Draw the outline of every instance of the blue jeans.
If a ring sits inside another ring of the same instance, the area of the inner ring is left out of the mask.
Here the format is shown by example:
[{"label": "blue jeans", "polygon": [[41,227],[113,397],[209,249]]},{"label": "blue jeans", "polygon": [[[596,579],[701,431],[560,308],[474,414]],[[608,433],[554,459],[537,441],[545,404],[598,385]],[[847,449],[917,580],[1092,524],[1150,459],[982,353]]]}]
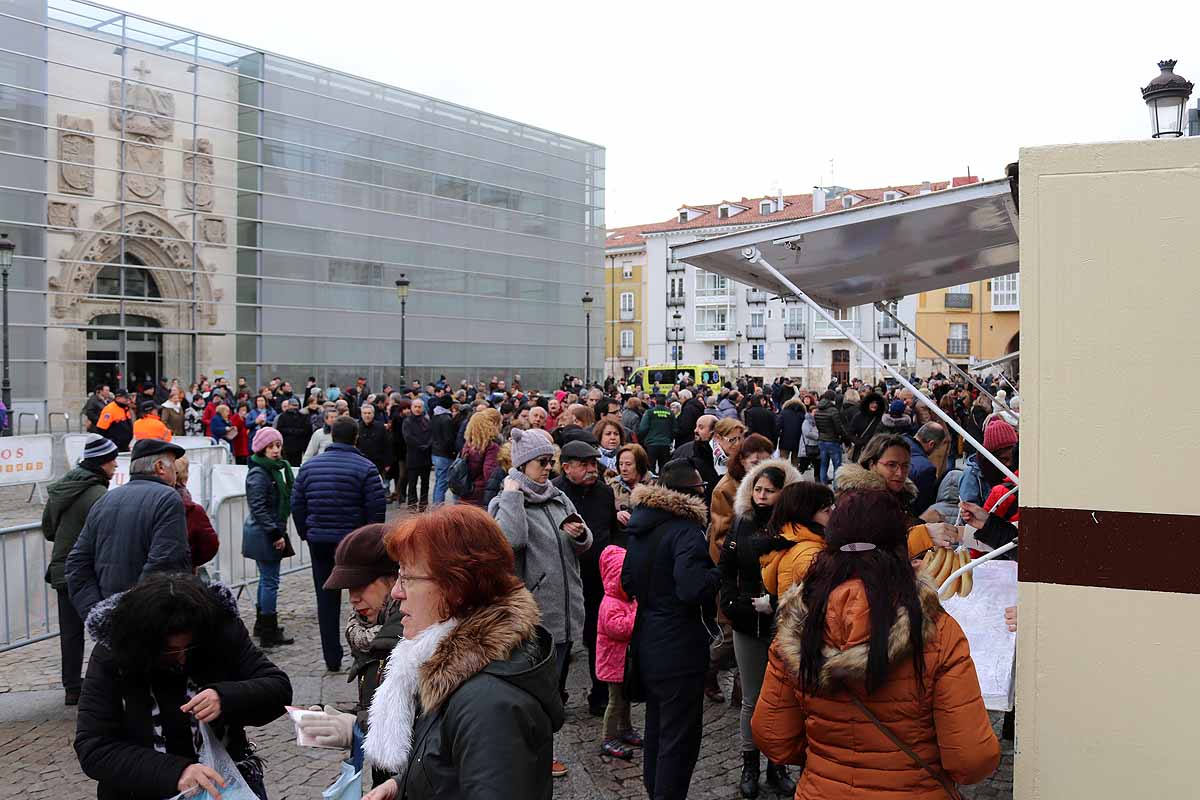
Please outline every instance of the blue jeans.
[{"label": "blue jeans", "polygon": [[448,487],[448,472],[454,460],[452,458],[434,455],[432,457],[435,473],[435,477],[432,503],[436,505],[444,503],[446,494]]},{"label": "blue jeans", "polygon": [[257,600],[260,614],[275,614],[277,610],[277,598],[280,580],[280,561],[257,561],[260,575],[257,593]]},{"label": "blue jeans", "polygon": [[[837,442],[819,441],[819,448],[820,460],[818,478],[820,483],[828,485],[832,483],[833,475],[841,465],[842,459],[842,445]],[[832,465],[832,472],[827,472],[827,465]]]}]

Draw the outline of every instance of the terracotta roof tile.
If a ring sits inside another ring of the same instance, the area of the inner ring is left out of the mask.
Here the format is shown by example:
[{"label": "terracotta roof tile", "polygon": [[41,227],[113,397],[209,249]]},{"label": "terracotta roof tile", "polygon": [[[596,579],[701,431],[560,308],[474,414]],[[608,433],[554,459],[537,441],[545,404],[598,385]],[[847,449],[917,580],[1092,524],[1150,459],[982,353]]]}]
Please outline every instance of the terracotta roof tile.
[{"label": "terracotta roof tile", "polygon": [[639,233],[641,226],[631,226],[631,227],[611,229],[606,232],[605,249],[627,248],[638,246],[644,246],[645,240]]}]

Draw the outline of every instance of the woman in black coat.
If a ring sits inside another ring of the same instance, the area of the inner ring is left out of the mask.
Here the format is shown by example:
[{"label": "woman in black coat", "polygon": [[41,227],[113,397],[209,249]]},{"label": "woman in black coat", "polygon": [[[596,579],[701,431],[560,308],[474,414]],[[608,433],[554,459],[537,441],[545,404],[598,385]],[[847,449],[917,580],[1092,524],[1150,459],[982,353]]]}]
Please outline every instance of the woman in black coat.
[{"label": "woman in black coat", "polygon": [[[411,415],[404,419],[402,430],[406,450],[407,488],[406,486],[407,504],[410,510],[424,511],[428,505],[429,493],[429,479],[432,468],[432,429],[431,422],[425,414],[424,403],[419,399],[414,399],[411,404]],[[418,482],[421,488],[418,494]]]},{"label": "woman in black coat", "polygon": [[97,793],[99,800],[157,800],[200,787],[212,793],[220,790],[217,772],[200,764],[197,746],[202,721],[210,727],[214,739],[223,745],[249,786],[261,797],[266,797],[262,765],[248,741],[242,726],[264,726],[283,714],[293,695],[290,680],[254,645],[237,615],[237,604],[228,589],[219,583],[206,587],[192,575],[155,573],[130,591],[107,598],[89,615],[87,627],[96,645],[91,655],[79,705],[74,746],[84,773],[99,782]]},{"label": "woman in black coat", "polygon": [[886,402],[880,394],[871,391],[863,397],[859,404],[859,413],[855,415],[849,426],[849,432],[853,442],[850,457],[850,461],[857,461],[865,444],[876,434],[882,432],[881,423],[882,417],[886,409]]}]

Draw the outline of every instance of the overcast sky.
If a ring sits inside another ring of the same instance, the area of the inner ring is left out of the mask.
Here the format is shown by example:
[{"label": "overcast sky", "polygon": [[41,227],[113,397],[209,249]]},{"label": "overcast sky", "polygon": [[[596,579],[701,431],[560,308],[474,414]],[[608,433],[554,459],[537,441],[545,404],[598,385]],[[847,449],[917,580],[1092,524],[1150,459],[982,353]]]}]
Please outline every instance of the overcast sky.
[{"label": "overcast sky", "polygon": [[606,215],[609,228],[671,218],[677,206],[774,193],[803,193],[820,183],[864,188],[973,174],[995,179],[1026,145],[1148,137],[1148,115],[1137,90],[1156,76],[1158,59],[1177,58],[1179,73],[1200,84],[1200,4],[1069,3],[1050,0],[1028,3],[881,3],[613,2],[478,2],[474,0],[385,2],[289,0],[109,0],[127,10],[586,139],[607,147]]}]

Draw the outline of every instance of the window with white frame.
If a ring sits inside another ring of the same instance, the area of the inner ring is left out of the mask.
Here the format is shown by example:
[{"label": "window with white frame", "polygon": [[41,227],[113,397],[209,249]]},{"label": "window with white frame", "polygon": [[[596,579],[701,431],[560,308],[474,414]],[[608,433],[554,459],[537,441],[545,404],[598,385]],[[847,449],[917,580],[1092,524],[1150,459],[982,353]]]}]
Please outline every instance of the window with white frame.
[{"label": "window with white frame", "polygon": [[857,319],[857,307],[852,307],[848,309],[826,309],[835,320],[840,321],[851,321]]},{"label": "window with white frame", "polygon": [[991,307],[993,311],[1019,310],[1019,275],[1014,273],[1009,275],[1001,276],[991,279]]},{"label": "window with white frame", "polygon": [[713,346],[713,361],[718,362],[724,362],[726,359],[726,345],[722,344],[717,344]]},{"label": "window with white frame", "polygon": [[763,201],[760,205],[760,215],[766,216],[772,213],[772,203],[768,201]]},{"label": "window with white frame", "polygon": [[633,263],[630,259],[622,262],[622,272],[623,278],[627,280],[633,278]]},{"label": "window with white frame", "polygon": [[751,346],[751,360],[756,361],[761,361],[765,359],[765,343],[753,343]]},{"label": "window with white frame", "polygon": [[790,362],[798,362],[803,361],[804,344],[800,342],[790,342],[788,345],[788,358]]},{"label": "window with white frame", "polygon": [[884,343],[882,346],[882,354],[885,361],[894,362],[898,360],[898,343],[893,342],[889,343]]},{"label": "window with white frame", "polygon": [[729,333],[729,308],[720,306],[714,307],[702,307],[696,307],[695,320],[695,326],[698,334],[713,333]]},{"label": "window with white frame", "polygon": [[848,209],[852,207],[854,203],[854,198],[851,196],[844,196],[841,200],[843,209]]},{"label": "window with white frame", "polygon": [[729,294],[729,282],[727,277],[697,269],[696,277],[697,296],[723,296]]},{"label": "window with white frame", "polygon": [[683,360],[683,349],[681,345],[673,344],[671,347],[671,352],[668,358],[672,361],[678,361]]},{"label": "window with white frame", "polygon": [[622,350],[632,350],[634,343],[634,332],[631,330],[622,330],[620,333],[620,346]]},{"label": "window with white frame", "polygon": [[720,206],[718,210],[718,219],[728,219],[730,215],[730,210],[728,206]]},{"label": "window with white frame", "polygon": [[765,314],[761,311],[755,311],[750,313],[750,327],[761,327],[765,326]]},{"label": "window with white frame", "polygon": [[630,292],[623,292],[620,296],[620,309],[622,313],[634,313],[634,293]]},{"label": "window with white frame", "polygon": [[688,212],[685,210],[679,212],[678,221],[680,223],[684,223],[688,222]]},{"label": "window with white frame", "polygon": [[790,305],[786,307],[786,317],[785,321],[787,325],[803,325],[806,321],[807,307],[803,306]]},{"label": "window with white frame", "polygon": [[969,284],[960,284],[949,288],[947,291],[948,294],[970,294],[971,292]]},{"label": "window with white frame", "polygon": [[953,340],[966,340],[968,337],[968,323],[949,323],[949,338]]}]

